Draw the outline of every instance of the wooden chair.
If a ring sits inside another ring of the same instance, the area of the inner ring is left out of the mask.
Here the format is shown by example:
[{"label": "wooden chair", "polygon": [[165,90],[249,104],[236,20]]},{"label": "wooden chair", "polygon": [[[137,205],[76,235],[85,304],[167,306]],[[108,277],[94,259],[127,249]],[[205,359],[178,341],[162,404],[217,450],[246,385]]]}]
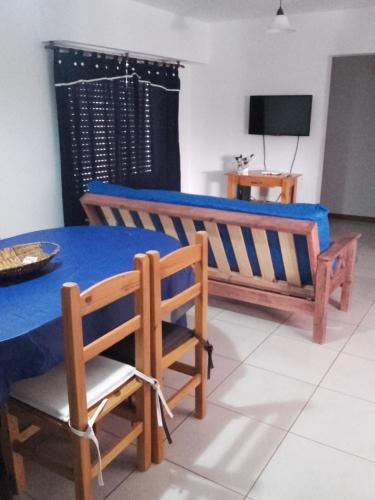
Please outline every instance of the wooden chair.
[{"label": "wooden chair", "polygon": [[[172,395],[168,402],[168,406],[172,409],[176,407],[182,399],[195,389],[195,416],[202,419],[206,414],[206,396],[207,356],[205,350],[207,346],[207,326],[206,322],[208,281],[207,280],[207,234],[199,231],[196,235],[196,244],[179,249],[160,259],[159,253],[155,251],[146,252],[150,260],[151,292],[151,365],[152,375],[161,381],[165,369],[169,368],[190,376],[190,380]],[[194,267],[195,280],[193,285],[172,297],[162,301],[161,294],[161,284],[162,280],[190,266]],[[165,316],[192,300],[195,300],[195,326],[194,330],[162,321]],[[152,420],[152,461],[159,464],[163,459],[163,434],[153,413]],[[178,360],[187,352],[195,348],[195,366],[189,365]]]},{"label": "wooden chair", "polygon": [[[4,411],[2,421],[7,431],[11,469],[19,491],[25,488],[23,457],[28,457],[74,481],[77,499],[92,499],[91,479],[98,474],[101,480],[101,471],[133,441],[138,438],[137,465],[140,470],[145,471],[151,463],[150,412],[150,385],[144,380],[150,373],[150,320],[149,259],[144,255],[136,255],[135,260],[135,270],[106,279],[81,293],[77,284],[65,283],[61,290],[65,347],[65,362],[46,374],[38,377],[17,382],[11,388],[11,397]],[[135,293],[135,312],[133,317],[87,345],[83,344],[83,317],[104,307],[132,293]],[[99,422],[104,416],[112,412],[125,417],[129,416],[123,403],[134,393],[136,402],[136,414],[132,416],[131,430],[126,432],[111,449],[100,455],[93,426],[95,421]],[[33,449],[33,439],[45,427],[70,438],[73,452],[72,468],[56,462],[56,456],[45,456]],[[105,350],[135,331],[135,367],[118,362],[99,355]],[[98,461],[92,465],[90,454],[90,438],[97,446]],[[20,430],[19,417],[26,416],[33,422],[26,429]]]}]

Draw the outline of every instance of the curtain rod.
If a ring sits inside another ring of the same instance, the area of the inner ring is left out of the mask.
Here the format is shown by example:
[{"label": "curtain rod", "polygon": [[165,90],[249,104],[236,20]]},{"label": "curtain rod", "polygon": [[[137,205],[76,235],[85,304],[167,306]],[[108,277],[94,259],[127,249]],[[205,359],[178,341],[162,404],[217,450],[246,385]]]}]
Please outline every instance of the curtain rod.
[{"label": "curtain rod", "polygon": [[87,52],[99,52],[104,53],[115,56],[142,58],[146,57],[150,60],[178,65],[178,67],[185,68],[185,66],[181,64],[179,60],[172,60],[161,56],[157,56],[145,53],[135,52],[109,47],[85,43],[67,41],[63,40],[58,40],[54,41],[47,41],[42,43],[46,49],[52,49],[56,47],[64,49],[72,49],[81,50]]}]

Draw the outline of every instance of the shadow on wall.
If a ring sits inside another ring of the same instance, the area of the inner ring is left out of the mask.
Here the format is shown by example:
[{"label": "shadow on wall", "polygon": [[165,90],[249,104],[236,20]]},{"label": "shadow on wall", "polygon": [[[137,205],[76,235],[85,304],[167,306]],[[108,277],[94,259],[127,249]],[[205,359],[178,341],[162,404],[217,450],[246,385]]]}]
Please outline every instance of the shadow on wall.
[{"label": "shadow on wall", "polygon": [[226,197],[226,186],[227,182],[226,180],[225,173],[236,169],[236,162],[233,155],[227,155],[221,156],[221,170],[207,170],[200,172],[204,177],[204,193],[210,195]]}]

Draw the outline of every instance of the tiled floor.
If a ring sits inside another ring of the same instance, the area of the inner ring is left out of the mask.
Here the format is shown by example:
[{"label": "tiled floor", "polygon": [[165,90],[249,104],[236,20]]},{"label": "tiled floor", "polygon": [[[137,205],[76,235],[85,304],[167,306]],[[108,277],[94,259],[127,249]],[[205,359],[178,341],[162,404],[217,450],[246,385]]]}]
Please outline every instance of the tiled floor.
[{"label": "tiled floor", "polygon": [[[154,466],[146,473],[135,472],[133,464],[134,448],[128,451],[104,472],[105,488],[95,487],[95,498],[142,500],[203,500],[207,499],[290,500],[374,500],[375,493],[375,224],[333,222],[333,232],[336,236],[352,230],[363,232],[356,269],[353,300],[349,313],[343,313],[330,306],[327,343],[322,346],[311,343],[311,320],[307,316],[248,306],[228,301],[210,301],[209,328],[211,340],[215,346],[215,369],[209,385],[208,417],[200,422],[192,416],[193,398],[186,400],[171,423],[174,443],[166,448],[166,459],[162,465]],[[68,482],[34,465],[27,464],[28,490],[21,498],[43,500],[68,500],[74,496]],[[165,380],[166,386],[173,387],[182,382],[184,377],[169,373]],[[116,421],[104,430],[107,438],[116,433]]]}]

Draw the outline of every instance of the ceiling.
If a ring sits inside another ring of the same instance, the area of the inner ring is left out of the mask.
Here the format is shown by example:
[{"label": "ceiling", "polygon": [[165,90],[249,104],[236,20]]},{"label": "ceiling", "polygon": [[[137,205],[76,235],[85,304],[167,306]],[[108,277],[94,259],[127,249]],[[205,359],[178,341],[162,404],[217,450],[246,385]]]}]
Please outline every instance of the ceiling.
[{"label": "ceiling", "polygon": [[[203,21],[214,22],[247,18],[262,17],[274,15],[279,5],[279,0],[134,0],[140,3],[148,5],[174,13],[180,16],[195,18]],[[287,14],[293,14],[318,11],[323,11],[362,8],[375,6],[375,0],[283,0],[283,8]]]}]

